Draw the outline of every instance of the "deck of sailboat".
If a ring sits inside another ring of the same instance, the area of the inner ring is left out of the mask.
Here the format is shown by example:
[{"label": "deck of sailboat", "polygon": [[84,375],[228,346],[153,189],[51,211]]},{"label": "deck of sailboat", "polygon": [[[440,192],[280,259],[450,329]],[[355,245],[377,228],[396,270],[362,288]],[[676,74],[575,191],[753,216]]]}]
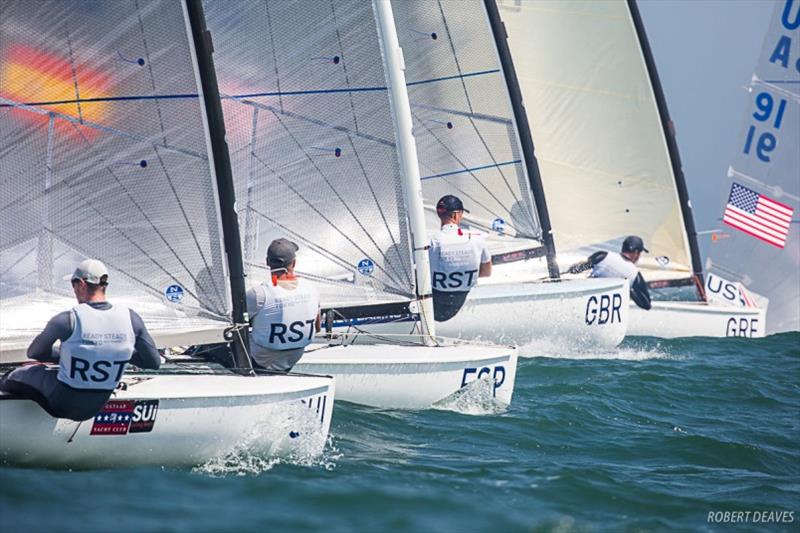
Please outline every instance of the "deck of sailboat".
[{"label": "deck of sailboat", "polygon": [[[351,344],[344,345],[312,344],[306,351],[296,369],[303,372],[308,371],[309,365],[336,363],[367,372],[389,365],[404,372],[425,372],[434,367],[438,369],[450,369],[466,365],[487,364],[508,360],[515,348],[490,344],[470,343],[448,339],[439,338],[436,346],[426,346],[418,342],[419,337],[415,335],[396,335],[342,334],[341,337],[350,337]],[[353,341],[357,335],[364,340]]]}]

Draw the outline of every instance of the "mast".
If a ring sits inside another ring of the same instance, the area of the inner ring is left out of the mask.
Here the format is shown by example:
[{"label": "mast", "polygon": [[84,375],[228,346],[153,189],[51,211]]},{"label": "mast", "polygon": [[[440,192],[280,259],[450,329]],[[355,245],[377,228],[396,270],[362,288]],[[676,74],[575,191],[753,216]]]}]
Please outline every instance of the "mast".
[{"label": "mast", "polygon": [[243,263],[237,214],[235,210],[235,192],[230,160],[225,135],[225,126],[212,54],[213,50],[211,35],[206,26],[201,0],[185,0],[184,7],[194,50],[196,73],[203,103],[201,107],[203,118],[208,131],[207,142],[210,146],[210,154],[217,185],[224,245],[229,269],[232,306],[233,333],[230,338],[235,367],[237,371],[247,374],[253,374],[252,364],[247,352],[249,345],[247,323],[245,319],[246,307],[246,294]]},{"label": "mast", "polygon": [[542,231],[542,238],[545,246],[549,277],[553,279],[559,279],[560,273],[556,257],[556,252],[549,213],[546,202],[545,195],[526,112],[512,59],[508,45],[505,27],[500,17],[495,0],[484,0],[485,5],[497,50],[511,101],[513,112],[519,135],[528,176]]},{"label": "mast", "polygon": [[635,0],[627,0],[634,26],[642,51],[647,71],[655,97],[657,107],[666,141],[680,204],[681,212],[690,249],[693,273],[698,282],[698,295],[705,300],[702,288],[704,286],[703,271],[692,210],[675,136],[674,127],[669,115],[662,87],[657,72],[652,52],[647,38],[642,20]]},{"label": "mast", "polygon": [[426,344],[431,343],[435,334],[433,312],[432,289],[423,199],[415,139],[412,132],[412,119],[404,71],[405,65],[398,39],[390,0],[372,0],[377,20],[382,54],[388,77],[390,104],[392,112],[405,196],[405,201],[409,214],[409,222],[415,269],[415,282],[422,332]]}]

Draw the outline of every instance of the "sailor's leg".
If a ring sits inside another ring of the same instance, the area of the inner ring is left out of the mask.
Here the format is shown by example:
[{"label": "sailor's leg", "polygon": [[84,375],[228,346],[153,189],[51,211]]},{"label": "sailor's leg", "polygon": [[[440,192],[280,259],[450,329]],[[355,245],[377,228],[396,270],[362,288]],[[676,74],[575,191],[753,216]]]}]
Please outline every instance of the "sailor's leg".
[{"label": "sailor's leg", "polygon": [[17,368],[8,373],[0,379],[0,390],[4,391],[19,397],[32,400],[39,404],[45,411],[54,416],[50,403],[48,399],[57,385],[57,377],[58,369],[42,364],[34,364]]},{"label": "sailor's leg", "polygon": [[294,349],[284,350],[279,351],[275,350],[263,350],[258,354],[254,355],[253,360],[255,367],[265,369],[269,371],[280,372],[289,372],[301,357],[304,352],[304,348],[298,348]]},{"label": "sailor's leg", "polygon": [[10,393],[22,398],[33,400],[38,404],[50,415],[57,418],[66,418],[78,421],[92,418],[102,407],[111,395],[111,391],[93,390],[79,390],[71,388],[57,380],[58,368],[41,364],[19,367],[0,379],[0,390]]},{"label": "sailor's leg", "polygon": [[469,291],[441,291],[433,290],[434,316],[435,321],[442,322],[449,320],[455,316],[464,304]]}]

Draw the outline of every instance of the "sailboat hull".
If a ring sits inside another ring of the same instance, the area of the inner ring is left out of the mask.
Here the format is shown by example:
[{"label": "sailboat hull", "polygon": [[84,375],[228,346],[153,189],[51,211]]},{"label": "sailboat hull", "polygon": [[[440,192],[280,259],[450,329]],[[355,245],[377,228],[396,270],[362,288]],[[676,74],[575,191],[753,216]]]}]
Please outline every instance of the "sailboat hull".
[{"label": "sailboat hull", "polygon": [[627,281],[620,279],[587,279],[583,280],[566,280],[555,283],[529,282],[522,281],[480,284],[471,291],[463,308],[453,319],[437,324],[437,332],[450,337],[485,340],[522,346],[530,344],[546,343],[581,348],[613,348],[622,341],[627,332],[629,291]]},{"label": "sailboat hull", "polygon": [[514,348],[468,344],[430,347],[397,344],[355,344],[331,347],[318,347],[307,352],[296,367],[296,371],[329,374],[336,377],[338,399],[369,406],[384,408],[415,409],[427,408],[440,401],[452,396],[466,386],[483,387],[486,399],[504,406],[511,402],[516,377],[517,355]]},{"label": "sailboat hull", "polygon": [[702,302],[653,302],[652,310],[646,311],[632,305],[628,332],[628,336],[650,336],[664,338],[693,337],[697,336],[712,337],[738,337],[757,338],[764,337],[766,328],[766,309],[740,308],[721,305],[712,305]]},{"label": "sailboat hull", "polygon": [[334,380],[328,377],[274,376],[249,377],[229,375],[131,375],[123,380],[128,390],[119,390],[94,419],[82,422],[52,418],[32,401],[19,399],[0,393],[0,462],[7,465],[56,468],[108,468],[138,465],[188,466],[244,455],[269,458],[292,457],[314,457],[321,453],[326,442],[334,400]]},{"label": "sailboat hull", "polygon": [[[550,351],[554,347],[574,349],[607,349],[615,347],[621,343],[628,330],[629,300],[629,285],[627,280],[604,278],[564,279],[558,282],[544,282],[522,264],[500,265],[494,268],[492,277],[481,279],[478,285],[471,290],[465,304],[455,317],[445,322],[436,322],[436,333],[449,338],[481,341],[527,347],[521,357],[541,355],[540,349]],[[358,328],[369,333],[404,334],[415,332],[413,322],[393,322],[359,323]],[[346,327],[338,327],[337,331],[345,331]]]}]

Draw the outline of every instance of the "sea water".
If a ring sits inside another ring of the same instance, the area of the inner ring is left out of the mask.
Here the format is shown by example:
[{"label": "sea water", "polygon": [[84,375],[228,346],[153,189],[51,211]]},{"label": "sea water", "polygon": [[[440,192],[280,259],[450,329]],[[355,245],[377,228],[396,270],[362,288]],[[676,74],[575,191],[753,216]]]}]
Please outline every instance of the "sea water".
[{"label": "sea water", "polygon": [[[513,404],[503,411],[484,404],[479,394],[422,411],[375,410],[337,401],[329,443],[322,457],[287,462],[257,461],[247,457],[185,470],[149,468],[74,472],[0,468],[0,531],[278,531],[289,530],[362,531],[526,531],[753,530],[800,531],[800,334],[794,332],[756,340],[735,339],[627,340],[619,349],[604,353],[556,353],[520,361]],[[522,350],[534,355],[542,349],[530,345]]]}]

